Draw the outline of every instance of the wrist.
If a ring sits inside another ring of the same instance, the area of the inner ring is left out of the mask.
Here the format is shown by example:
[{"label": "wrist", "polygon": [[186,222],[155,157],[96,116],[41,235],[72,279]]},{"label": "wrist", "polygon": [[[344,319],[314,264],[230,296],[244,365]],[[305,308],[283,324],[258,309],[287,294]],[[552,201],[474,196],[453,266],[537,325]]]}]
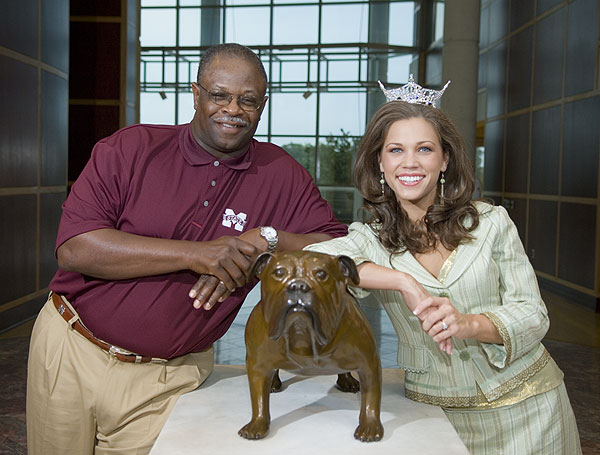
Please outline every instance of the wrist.
[{"label": "wrist", "polygon": [[271,253],[275,252],[279,240],[277,230],[270,226],[261,226],[259,232],[260,236],[264,239],[267,245],[266,250],[267,252]]},{"label": "wrist", "polygon": [[396,276],[394,282],[397,286],[396,290],[402,292],[406,292],[411,290],[411,285],[415,285],[414,284],[416,280],[410,275],[404,272],[399,271],[395,271]]}]

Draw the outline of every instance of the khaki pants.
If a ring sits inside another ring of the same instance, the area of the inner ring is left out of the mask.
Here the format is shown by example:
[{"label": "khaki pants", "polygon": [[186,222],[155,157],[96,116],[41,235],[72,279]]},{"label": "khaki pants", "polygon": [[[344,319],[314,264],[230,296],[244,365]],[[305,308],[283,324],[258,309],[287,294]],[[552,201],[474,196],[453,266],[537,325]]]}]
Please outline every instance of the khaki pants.
[{"label": "khaki pants", "polygon": [[121,362],[91,343],[73,329],[60,315],[49,299],[38,315],[31,338],[28,365],[27,398],[26,412],[28,453],[32,455],[53,455],[118,454],[137,455],[148,454],[179,396],[195,389],[207,378],[213,368],[214,357],[212,348],[200,353],[193,353],[160,363],[155,362],[140,364]]}]

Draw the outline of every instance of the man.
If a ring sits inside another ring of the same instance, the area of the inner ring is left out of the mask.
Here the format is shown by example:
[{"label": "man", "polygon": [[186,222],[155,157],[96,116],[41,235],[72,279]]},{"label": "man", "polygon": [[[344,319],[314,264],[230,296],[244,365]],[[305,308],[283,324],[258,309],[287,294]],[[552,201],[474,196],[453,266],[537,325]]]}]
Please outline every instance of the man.
[{"label": "man", "polygon": [[212,344],[228,330],[252,284],[246,284],[246,275],[255,257],[262,251],[301,249],[305,245],[346,234],[346,227],[337,222],[306,171],[279,147],[252,139],[266,102],[266,75],[259,58],[250,50],[234,43],[208,49],[199,66],[197,84],[193,84],[195,114],[191,124],[174,126],[135,125],[121,130],[96,144],[89,162],[64,202],[56,252],[60,268],[50,284],[51,296],[39,315],[32,334],[29,360],[27,410],[29,454],[147,454],[179,395],[198,387],[210,373],[213,365]]}]

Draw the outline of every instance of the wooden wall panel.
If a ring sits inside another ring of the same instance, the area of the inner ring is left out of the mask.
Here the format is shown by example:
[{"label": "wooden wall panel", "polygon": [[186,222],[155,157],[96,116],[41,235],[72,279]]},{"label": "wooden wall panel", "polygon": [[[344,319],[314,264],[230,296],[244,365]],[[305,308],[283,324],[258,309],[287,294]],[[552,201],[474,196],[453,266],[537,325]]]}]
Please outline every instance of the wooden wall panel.
[{"label": "wooden wall panel", "polygon": [[556,266],[557,225],[558,219],[558,203],[554,201],[532,200],[529,206],[529,215],[528,236],[527,253],[534,268],[549,275],[554,275]]},{"label": "wooden wall panel", "polygon": [[72,37],[70,51],[70,99],[93,99],[120,100],[120,24],[109,22],[72,22],[70,32]]},{"label": "wooden wall panel", "polygon": [[513,111],[530,106],[531,86],[532,56],[532,47],[533,29],[528,27],[510,38],[509,53],[508,102],[508,110]]},{"label": "wooden wall panel", "polygon": [[13,195],[0,197],[0,234],[0,246],[2,253],[0,257],[0,289],[3,290],[0,297],[0,305],[36,291],[36,254],[37,250],[36,239],[37,197],[33,194],[26,195]]},{"label": "wooden wall panel", "polygon": [[[598,93],[600,58],[599,48],[600,24],[600,3],[596,0],[539,0],[532,2],[486,0],[482,5],[482,26],[489,29],[480,32],[480,66],[478,120],[485,131],[484,197],[492,198],[504,204],[517,225],[533,264],[546,287],[570,300],[600,311],[600,228],[597,223],[600,206],[600,97]],[[523,214],[522,204],[528,209]]]},{"label": "wooden wall panel", "polygon": [[37,58],[38,54],[38,44],[39,32],[38,28],[39,10],[39,4],[38,0],[21,0],[19,1],[6,1],[2,2],[0,25],[0,46],[2,46],[32,58]]},{"label": "wooden wall panel", "polygon": [[547,194],[558,195],[559,191],[560,161],[560,152],[561,110],[560,106],[556,106],[549,108],[533,112],[532,127],[530,177],[530,192],[534,194]]},{"label": "wooden wall panel", "polygon": [[37,185],[38,129],[38,78],[36,68],[31,65],[0,55],[0,106],[0,187],[17,187]]},{"label": "wooden wall panel", "polygon": [[535,32],[535,41],[536,45],[535,49],[533,93],[534,99],[534,104],[538,104],[553,100],[560,98],[562,93],[563,71],[563,62],[565,17],[566,13],[564,9],[561,9],[543,19],[536,25]]},{"label": "wooden wall panel", "polygon": [[598,194],[598,176],[600,133],[600,95],[578,101],[566,103],[564,107],[564,131],[562,169],[562,194],[569,196],[597,198]]},{"label": "wooden wall panel", "polygon": [[523,193],[527,192],[529,153],[529,114],[524,114],[507,119],[505,155],[506,154],[506,162],[512,163],[509,171],[505,172],[504,179],[505,184],[504,191],[511,193]]},{"label": "wooden wall panel", "polygon": [[44,71],[42,75],[42,86],[41,107],[42,111],[41,140],[41,181],[42,185],[50,186],[65,185],[67,180],[68,137],[65,133],[68,129],[68,101],[67,97],[68,83],[65,79]]},{"label": "wooden wall panel", "polygon": [[69,111],[69,154],[68,173],[70,181],[74,181],[83,169],[89,158],[96,142],[101,139],[110,135],[119,129],[119,106],[71,105]]},{"label": "wooden wall panel", "polygon": [[596,221],[596,207],[591,205],[561,203],[560,212],[560,233],[558,271],[558,277],[586,288],[594,289],[595,275]]}]

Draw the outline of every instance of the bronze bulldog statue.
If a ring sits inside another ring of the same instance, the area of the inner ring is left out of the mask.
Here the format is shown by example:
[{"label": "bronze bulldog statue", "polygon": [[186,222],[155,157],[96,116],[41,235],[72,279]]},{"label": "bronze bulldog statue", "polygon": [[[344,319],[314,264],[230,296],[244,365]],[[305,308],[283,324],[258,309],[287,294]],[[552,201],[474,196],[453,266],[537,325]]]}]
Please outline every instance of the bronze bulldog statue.
[{"label": "bronze bulldog statue", "polygon": [[274,378],[276,387],[278,368],[297,374],[309,376],[339,374],[337,387],[356,392],[355,381],[347,371],[357,371],[360,380],[361,402],[359,424],[354,433],[356,439],[367,442],[381,440],[384,431],[380,419],[381,385],[381,368],[374,337],[367,319],[356,301],[347,291],[347,284],[358,285],[359,279],[354,262],[347,256],[336,257],[320,253],[297,251],[273,254],[265,253],[257,258],[251,274],[260,277],[262,292],[260,301],[250,315],[245,329],[246,361],[252,408],[252,420],[238,431],[242,437],[249,439],[263,438],[268,432],[270,423],[269,396]]}]

